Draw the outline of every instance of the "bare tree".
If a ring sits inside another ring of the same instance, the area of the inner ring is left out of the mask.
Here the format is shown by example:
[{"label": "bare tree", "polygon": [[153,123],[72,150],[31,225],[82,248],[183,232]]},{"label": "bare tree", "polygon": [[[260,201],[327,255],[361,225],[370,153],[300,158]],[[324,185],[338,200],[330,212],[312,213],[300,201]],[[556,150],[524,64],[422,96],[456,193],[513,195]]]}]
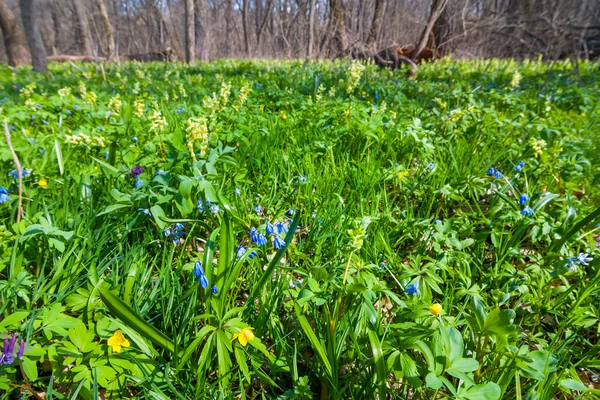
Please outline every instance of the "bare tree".
[{"label": "bare tree", "polygon": [[9,65],[16,66],[30,63],[31,61],[27,47],[25,35],[13,13],[3,0],[0,0],[0,29],[2,32]]},{"label": "bare tree", "polygon": [[448,0],[435,0],[432,4],[432,9],[428,21],[414,52],[413,59],[418,59],[421,53],[425,48],[429,39],[434,26],[444,9],[448,5]]},{"label": "bare tree", "polygon": [[104,39],[106,42],[107,50],[107,54],[108,58],[112,58],[116,56],[114,34],[114,32],[104,0],[94,0],[98,8],[104,32]]},{"label": "bare tree", "polygon": [[47,54],[40,33],[36,15],[35,0],[20,0],[19,4],[21,12],[21,16],[31,55],[33,68],[36,72],[47,73]]},{"label": "bare tree", "polygon": [[79,30],[78,31],[81,44],[83,52],[86,56],[91,56],[94,54],[88,23],[85,7],[82,0],[72,0],[76,12],[78,25]]},{"label": "bare tree", "polygon": [[377,40],[381,27],[381,19],[385,6],[385,0],[375,0],[375,5],[371,24],[367,41],[367,46],[372,46]]},{"label": "bare tree", "polygon": [[194,0],[185,0],[185,42],[186,62],[193,65],[195,58],[195,19]]},{"label": "bare tree", "polygon": [[208,59],[209,37],[207,30],[206,21],[206,5],[205,0],[195,0],[195,36],[196,54],[201,60],[205,61]]},{"label": "bare tree", "polygon": [[308,33],[308,40],[307,59],[313,59],[314,38],[315,32],[314,33],[315,18],[315,14],[316,0],[310,0],[309,18]]}]

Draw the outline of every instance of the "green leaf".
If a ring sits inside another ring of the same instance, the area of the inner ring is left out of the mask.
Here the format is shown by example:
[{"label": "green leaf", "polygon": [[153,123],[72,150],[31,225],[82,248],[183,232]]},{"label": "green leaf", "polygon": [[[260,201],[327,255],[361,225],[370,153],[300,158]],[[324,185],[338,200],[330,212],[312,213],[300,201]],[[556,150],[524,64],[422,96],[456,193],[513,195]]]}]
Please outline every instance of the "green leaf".
[{"label": "green leaf", "polygon": [[177,370],[178,371],[183,367],[190,358],[193,353],[199,346],[202,342],[205,336],[210,332],[216,330],[216,328],[212,326],[208,325],[203,327],[198,333],[196,337],[192,343],[188,346],[182,356],[181,356]]},{"label": "green leaf", "polygon": [[564,379],[560,381],[560,386],[571,390],[578,391],[583,391],[587,389],[587,387],[581,382],[577,380],[573,379]]},{"label": "green leaf", "polygon": [[160,230],[164,230],[167,224],[165,223],[163,219],[165,216],[164,212],[160,205],[157,204],[152,206],[150,210],[153,217],[156,223]]},{"label": "green leaf", "polygon": [[104,288],[99,288],[98,290],[106,307],[116,316],[124,322],[128,326],[144,337],[150,340],[154,343],[173,353],[175,352],[175,345],[170,339],[151,325],[146,322],[133,311],[130,306],[125,303],[120,299],[108,290]]},{"label": "green leaf", "polygon": [[466,373],[476,371],[479,366],[479,365],[478,361],[472,358],[459,358],[452,362],[451,370],[452,369],[457,370]]},{"label": "green leaf", "polygon": [[23,367],[23,370],[27,377],[30,381],[35,381],[38,379],[38,375],[37,362],[30,359],[24,356],[20,361]]},{"label": "green leaf", "polygon": [[0,321],[0,333],[5,332],[9,329],[18,329],[22,326],[22,322],[30,313],[30,311],[19,311],[12,314]]},{"label": "green leaf", "polygon": [[125,208],[130,208],[132,204],[125,204],[117,203],[119,204],[114,204],[106,207],[103,211],[97,214],[97,216],[100,216],[112,213],[112,212]]},{"label": "green leaf", "polygon": [[314,348],[322,362],[330,379],[332,376],[332,367],[322,346],[311,327],[307,319],[302,313],[300,307],[294,303],[296,315],[300,324],[302,328],[309,340],[313,348]]},{"label": "green leaf", "polygon": [[425,378],[426,382],[426,386],[431,389],[437,390],[441,388],[443,385],[442,381],[436,376],[434,372],[429,372]]},{"label": "green leaf", "polygon": [[492,382],[488,383],[474,386],[470,388],[467,392],[462,395],[465,398],[469,400],[496,400],[500,398],[501,394],[501,390],[500,386]]},{"label": "green leaf", "polygon": [[517,331],[518,327],[512,323],[516,315],[514,311],[510,309],[501,310],[497,308],[490,312],[486,319],[481,333],[485,335],[500,334],[508,334]]},{"label": "green leaf", "polygon": [[384,359],[382,346],[376,331],[372,329],[368,329],[368,335],[373,355],[373,359],[375,366],[375,370],[377,375],[378,389],[380,398],[385,399],[386,397],[386,385],[387,375],[385,359]]}]

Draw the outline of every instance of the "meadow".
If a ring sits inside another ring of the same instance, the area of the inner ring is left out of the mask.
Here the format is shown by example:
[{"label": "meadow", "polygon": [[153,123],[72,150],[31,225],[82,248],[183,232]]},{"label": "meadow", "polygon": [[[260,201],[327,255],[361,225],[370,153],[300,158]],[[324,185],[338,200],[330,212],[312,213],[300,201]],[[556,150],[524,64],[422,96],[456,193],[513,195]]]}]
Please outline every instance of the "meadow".
[{"label": "meadow", "polygon": [[414,81],[402,70],[393,71],[347,61],[221,61],[193,66],[173,63],[53,64],[48,75],[0,66],[0,117],[7,139],[0,146],[0,398],[75,399],[133,398],[150,399],[530,399],[579,399],[600,397],[600,248],[600,66],[595,62],[443,61],[421,66]]}]

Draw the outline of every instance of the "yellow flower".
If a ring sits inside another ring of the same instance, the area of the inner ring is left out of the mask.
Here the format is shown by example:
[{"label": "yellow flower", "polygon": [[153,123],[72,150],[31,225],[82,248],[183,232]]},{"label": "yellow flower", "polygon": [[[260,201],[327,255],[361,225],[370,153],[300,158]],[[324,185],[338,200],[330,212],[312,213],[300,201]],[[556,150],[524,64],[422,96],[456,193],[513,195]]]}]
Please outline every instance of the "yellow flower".
[{"label": "yellow flower", "polygon": [[43,179],[40,179],[38,182],[39,187],[44,188],[46,188],[47,184],[47,180]]},{"label": "yellow flower", "polygon": [[117,353],[121,351],[122,347],[127,348],[125,347],[130,347],[130,343],[123,335],[121,331],[122,330],[118,330],[114,332],[113,337],[109,338],[107,342],[108,346],[112,347],[113,352]]},{"label": "yellow flower", "polygon": [[401,171],[403,172],[398,172],[397,174],[397,178],[400,179],[401,179],[408,176],[409,175],[408,171]]},{"label": "yellow flower", "polygon": [[240,332],[235,334],[232,338],[232,342],[236,339],[238,339],[241,345],[245,347],[249,341],[250,341],[254,340],[255,336],[252,331],[255,328],[249,327],[245,328],[243,328]]},{"label": "yellow flower", "polygon": [[440,314],[443,310],[443,309],[441,305],[442,304],[436,303],[432,305],[429,308],[430,313],[436,316]]}]

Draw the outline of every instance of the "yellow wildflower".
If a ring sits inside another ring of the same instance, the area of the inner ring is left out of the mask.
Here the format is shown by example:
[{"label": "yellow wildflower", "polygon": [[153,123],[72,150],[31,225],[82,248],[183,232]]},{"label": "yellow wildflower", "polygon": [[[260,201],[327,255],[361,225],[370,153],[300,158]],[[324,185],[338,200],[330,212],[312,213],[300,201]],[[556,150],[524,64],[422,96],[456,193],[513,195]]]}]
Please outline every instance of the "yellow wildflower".
[{"label": "yellow wildflower", "polygon": [[120,352],[122,348],[125,348],[130,347],[130,343],[123,335],[121,331],[122,330],[118,330],[114,332],[113,337],[109,338],[107,342],[108,346],[112,347],[113,352],[117,352],[116,353]]},{"label": "yellow wildflower", "polygon": [[409,172],[407,171],[402,171],[397,173],[397,178],[400,179],[401,179],[408,176],[409,174]]},{"label": "yellow wildflower", "polygon": [[429,308],[430,313],[434,315],[435,316],[440,315],[438,314],[442,313],[443,309],[441,305],[442,304],[436,303],[432,305]]},{"label": "yellow wildflower", "polygon": [[46,188],[47,184],[47,180],[43,179],[40,179],[38,182],[39,187],[44,188]]},{"label": "yellow wildflower", "polygon": [[255,328],[249,327],[247,327],[242,329],[239,333],[234,334],[231,341],[238,339],[241,345],[245,347],[247,343],[253,340],[254,340],[255,336],[252,331]]}]

